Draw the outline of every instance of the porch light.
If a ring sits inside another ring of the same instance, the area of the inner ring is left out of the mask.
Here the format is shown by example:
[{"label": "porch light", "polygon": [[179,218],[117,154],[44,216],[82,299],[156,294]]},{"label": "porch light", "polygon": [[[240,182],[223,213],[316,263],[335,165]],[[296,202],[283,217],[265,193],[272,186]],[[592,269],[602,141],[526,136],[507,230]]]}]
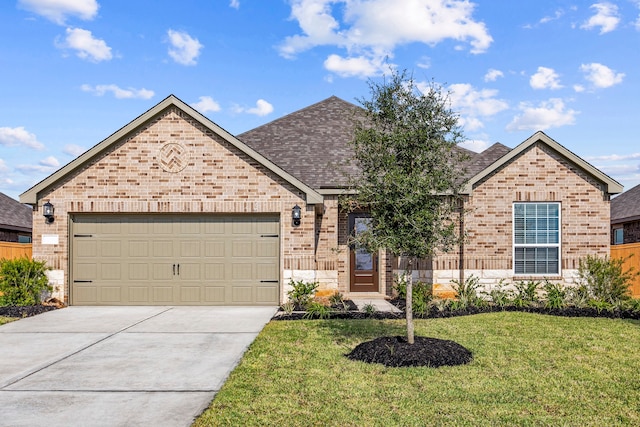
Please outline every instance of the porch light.
[{"label": "porch light", "polygon": [[296,204],[292,209],[292,221],[294,226],[299,226],[301,222],[301,208]]},{"label": "porch light", "polygon": [[43,206],[43,215],[46,219],[46,223],[50,223],[54,222],[54,206],[49,202],[51,201],[47,201]]}]

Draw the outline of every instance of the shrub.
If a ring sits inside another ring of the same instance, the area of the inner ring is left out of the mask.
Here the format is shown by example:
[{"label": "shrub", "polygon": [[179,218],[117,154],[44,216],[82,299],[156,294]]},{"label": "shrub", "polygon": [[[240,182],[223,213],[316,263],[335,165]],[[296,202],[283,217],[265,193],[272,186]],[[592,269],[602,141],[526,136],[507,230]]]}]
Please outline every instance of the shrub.
[{"label": "shrub", "polygon": [[458,280],[454,280],[452,281],[457,300],[452,306],[456,309],[464,309],[470,306],[478,306],[483,304],[484,302],[478,295],[477,290],[479,286],[479,278],[472,275],[462,282]]},{"label": "shrub", "polygon": [[325,305],[316,301],[311,301],[307,306],[307,310],[303,317],[306,319],[318,318],[319,319],[325,319],[329,317],[332,311],[331,307]]},{"label": "shrub", "polygon": [[[418,281],[412,284],[412,305],[414,314],[422,315],[428,312],[429,303],[432,299],[432,287],[430,284],[420,281]],[[396,275],[394,287],[397,293],[398,298],[406,300],[406,285],[407,287],[406,275],[400,276]]]},{"label": "shrub", "polygon": [[363,312],[368,315],[373,315],[377,310],[376,308],[373,304],[369,303],[368,303],[363,306],[362,311]]},{"label": "shrub", "polygon": [[579,285],[579,286],[567,288],[566,291],[566,301],[570,304],[576,307],[581,308],[587,307],[590,299],[589,291],[585,285]]},{"label": "shrub", "polygon": [[515,295],[512,302],[514,306],[519,307],[526,307],[534,305],[535,303],[539,301],[538,294],[538,289],[540,286],[540,282],[534,281],[518,281],[514,283],[515,289],[516,287]]},{"label": "shrub", "polygon": [[307,282],[300,280],[296,281],[290,280],[290,285],[293,289],[287,292],[288,297],[293,304],[303,307],[307,306],[311,300],[316,290],[319,285],[317,282]]},{"label": "shrub", "polygon": [[623,265],[626,259],[618,258],[600,257],[589,255],[579,260],[578,275],[580,284],[584,285],[588,291],[591,298],[595,300],[615,304],[619,302],[630,298],[629,289],[629,284],[638,274],[632,268],[624,272]]},{"label": "shrub", "polygon": [[566,304],[565,300],[566,296],[566,292],[561,284],[545,281],[544,290],[546,291],[546,295],[545,308],[563,308]]},{"label": "shrub", "polygon": [[34,260],[25,257],[17,259],[0,261],[0,291],[2,294],[0,297],[0,305],[8,305],[23,306],[40,304],[42,294],[46,291],[50,292],[52,288],[49,283],[46,273],[47,269],[46,262]]},{"label": "shrub", "polygon": [[490,300],[494,305],[498,307],[503,308],[510,304],[512,296],[512,292],[505,288],[504,281],[500,280],[496,287],[492,289],[488,294]]},{"label": "shrub", "polygon": [[343,296],[340,292],[336,292],[329,297],[329,302],[331,306],[336,308],[341,311],[348,311],[349,307]]}]

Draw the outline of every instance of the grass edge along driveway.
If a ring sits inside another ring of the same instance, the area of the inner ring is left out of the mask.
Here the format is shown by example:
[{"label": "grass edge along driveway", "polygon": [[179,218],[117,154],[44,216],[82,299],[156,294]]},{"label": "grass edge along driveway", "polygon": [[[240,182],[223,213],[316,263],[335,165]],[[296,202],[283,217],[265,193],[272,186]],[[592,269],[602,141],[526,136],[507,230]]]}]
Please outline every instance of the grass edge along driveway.
[{"label": "grass edge along driveway", "polygon": [[206,411],[195,421],[194,426],[243,425],[421,426],[426,425],[487,426],[491,425],[640,426],[640,321],[597,318],[567,318],[516,312],[500,312],[444,319],[416,320],[416,335],[454,340],[473,351],[474,359],[469,365],[437,368],[391,368],[351,361],[343,356],[359,343],[379,336],[404,334],[404,322],[400,320],[338,320],[272,321],[263,330]]}]

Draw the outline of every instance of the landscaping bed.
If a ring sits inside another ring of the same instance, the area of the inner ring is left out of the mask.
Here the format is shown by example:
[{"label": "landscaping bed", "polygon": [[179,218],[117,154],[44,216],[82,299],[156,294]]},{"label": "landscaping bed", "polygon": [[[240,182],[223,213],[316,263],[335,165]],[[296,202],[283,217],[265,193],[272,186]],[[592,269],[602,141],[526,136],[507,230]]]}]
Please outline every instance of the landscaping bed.
[{"label": "landscaping bed", "polygon": [[17,318],[24,318],[33,316],[44,313],[50,311],[58,309],[57,305],[31,305],[29,306],[0,306],[0,316],[6,317]]}]

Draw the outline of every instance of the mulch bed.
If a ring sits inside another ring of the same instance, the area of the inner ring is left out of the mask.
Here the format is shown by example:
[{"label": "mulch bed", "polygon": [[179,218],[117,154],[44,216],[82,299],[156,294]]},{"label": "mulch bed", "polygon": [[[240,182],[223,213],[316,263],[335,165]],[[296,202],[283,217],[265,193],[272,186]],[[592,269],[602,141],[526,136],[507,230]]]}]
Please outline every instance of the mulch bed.
[{"label": "mulch bed", "polygon": [[50,311],[58,309],[58,307],[54,305],[36,305],[32,306],[0,306],[0,316],[7,317],[22,318],[29,317],[44,313]]},{"label": "mulch bed", "polygon": [[455,366],[469,363],[473,358],[470,350],[453,341],[440,339],[416,336],[413,344],[409,344],[405,337],[397,336],[393,337],[382,337],[362,343],[355,347],[353,351],[346,355],[349,359],[371,363],[378,363],[390,367],[412,367],[423,366],[435,368],[442,366]]}]

